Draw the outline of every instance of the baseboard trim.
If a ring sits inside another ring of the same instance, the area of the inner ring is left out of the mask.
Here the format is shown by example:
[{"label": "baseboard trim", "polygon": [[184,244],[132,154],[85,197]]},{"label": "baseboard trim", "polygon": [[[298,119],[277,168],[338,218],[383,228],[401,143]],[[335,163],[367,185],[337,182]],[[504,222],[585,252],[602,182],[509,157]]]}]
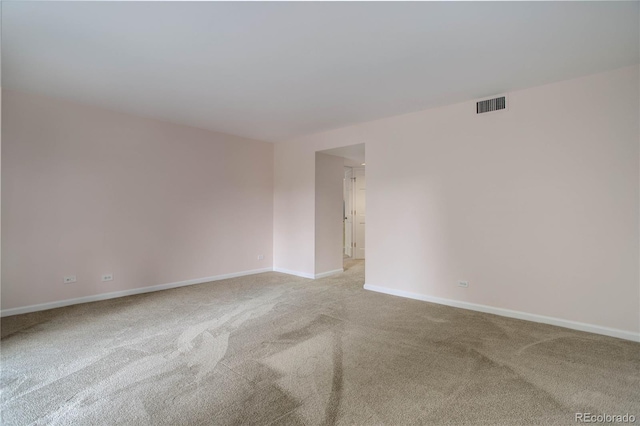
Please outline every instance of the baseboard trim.
[{"label": "baseboard trim", "polygon": [[637,342],[640,342],[640,333],[611,328],[590,324],[534,314],[461,301],[447,299],[416,293],[372,285],[365,284],[364,289],[376,292],[439,304],[454,307],[487,313],[507,317],[541,323],[582,331],[614,337]]},{"label": "baseboard trim", "polygon": [[301,277],[305,278],[314,279],[315,277],[313,274],[302,272],[285,269],[283,268],[275,267],[274,266],[273,271],[287,274]]},{"label": "baseboard trim", "polygon": [[344,269],[338,269],[325,272],[317,274],[313,274],[291,270],[286,269],[277,267],[273,267],[273,271],[287,274],[310,279],[318,279],[323,278],[344,272]]},{"label": "baseboard trim", "polygon": [[94,295],[46,303],[26,306],[17,308],[7,309],[0,311],[0,317],[10,316],[40,311],[84,303],[99,301],[139,294],[152,292],[221,280],[273,271],[273,267],[259,269],[251,270],[194,279],[177,282],[125,290]]},{"label": "baseboard trim", "polygon": [[334,270],[333,270],[317,274],[315,274],[314,278],[317,279],[323,278],[338,274],[344,272],[344,269],[342,268]]}]

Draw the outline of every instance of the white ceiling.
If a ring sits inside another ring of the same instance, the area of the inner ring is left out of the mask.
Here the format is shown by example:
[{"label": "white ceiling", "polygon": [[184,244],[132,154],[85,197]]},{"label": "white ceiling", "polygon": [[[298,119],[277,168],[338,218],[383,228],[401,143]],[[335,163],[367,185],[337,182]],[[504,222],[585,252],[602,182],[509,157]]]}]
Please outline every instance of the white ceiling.
[{"label": "white ceiling", "polygon": [[363,121],[415,111],[639,63],[639,2],[356,2],[352,3],[278,2],[2,2],[2,7],[2,87],[49,95],[232,134],[270,141],[279,141]]}]

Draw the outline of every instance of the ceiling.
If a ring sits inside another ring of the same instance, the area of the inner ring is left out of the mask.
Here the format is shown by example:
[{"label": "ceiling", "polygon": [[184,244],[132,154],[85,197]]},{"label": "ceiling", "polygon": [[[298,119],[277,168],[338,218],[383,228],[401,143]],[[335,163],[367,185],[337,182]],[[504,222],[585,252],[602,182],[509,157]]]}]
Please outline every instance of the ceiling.
[{"label": "ceiling", "polygon": [[639,2],[293,2],[2,2],[2,87],[33,92],[226,133],[270,141],[281,141],[333,128],[599,72],[639,63]]}]

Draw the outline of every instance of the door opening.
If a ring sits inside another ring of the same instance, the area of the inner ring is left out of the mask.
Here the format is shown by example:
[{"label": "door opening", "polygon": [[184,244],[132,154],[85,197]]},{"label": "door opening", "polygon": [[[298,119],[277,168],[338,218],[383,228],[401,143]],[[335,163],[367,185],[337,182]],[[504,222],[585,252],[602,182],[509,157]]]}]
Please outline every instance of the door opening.
[{"label": "door opening", "polygon": [[345,167],[344,185],[343,192],[343,210],[344,214],[343,233],[343,253],[346,257],[351,258],[353,254],[353,212],[354,208],[353,191],[353,169],[350,167]]},{"label": "door opening", "polygon": [[341,271],[364,271],[366,224],[365,226],[366,210],[365,144],[360,144],[316,152],[316,174],[315,263],[316,275],[322,275],[326,272]]},{"label": "door opening", "polygon": [[343,253],[345,257],[356,259],[365,259],[365,251],[366,197],[366,178],[364,165],[357,167],[345,167],[343,213],[344,211],[343,240],[344,244]]},{"label": "door opening", "polygon": [[355,259],[365,259],[365,228],[366,206],[366,184],[365,171],[364,167],[359,167],[357,168],[353,168],[353,217],[352,221],[353,237],[352,236],[353,244],[352,257]]}]

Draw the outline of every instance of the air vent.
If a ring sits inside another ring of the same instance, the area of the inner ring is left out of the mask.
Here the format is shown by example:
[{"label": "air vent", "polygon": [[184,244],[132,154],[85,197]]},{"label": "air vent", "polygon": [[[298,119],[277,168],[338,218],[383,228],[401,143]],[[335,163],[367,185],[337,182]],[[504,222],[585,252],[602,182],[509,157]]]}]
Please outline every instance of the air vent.
[{"label": "air vent", "polygon": [[477,114],[479,114],[496,111],[502,110],[506,109],[506,96],[502,96],[496,98],[480,101],[476,103]]}]

